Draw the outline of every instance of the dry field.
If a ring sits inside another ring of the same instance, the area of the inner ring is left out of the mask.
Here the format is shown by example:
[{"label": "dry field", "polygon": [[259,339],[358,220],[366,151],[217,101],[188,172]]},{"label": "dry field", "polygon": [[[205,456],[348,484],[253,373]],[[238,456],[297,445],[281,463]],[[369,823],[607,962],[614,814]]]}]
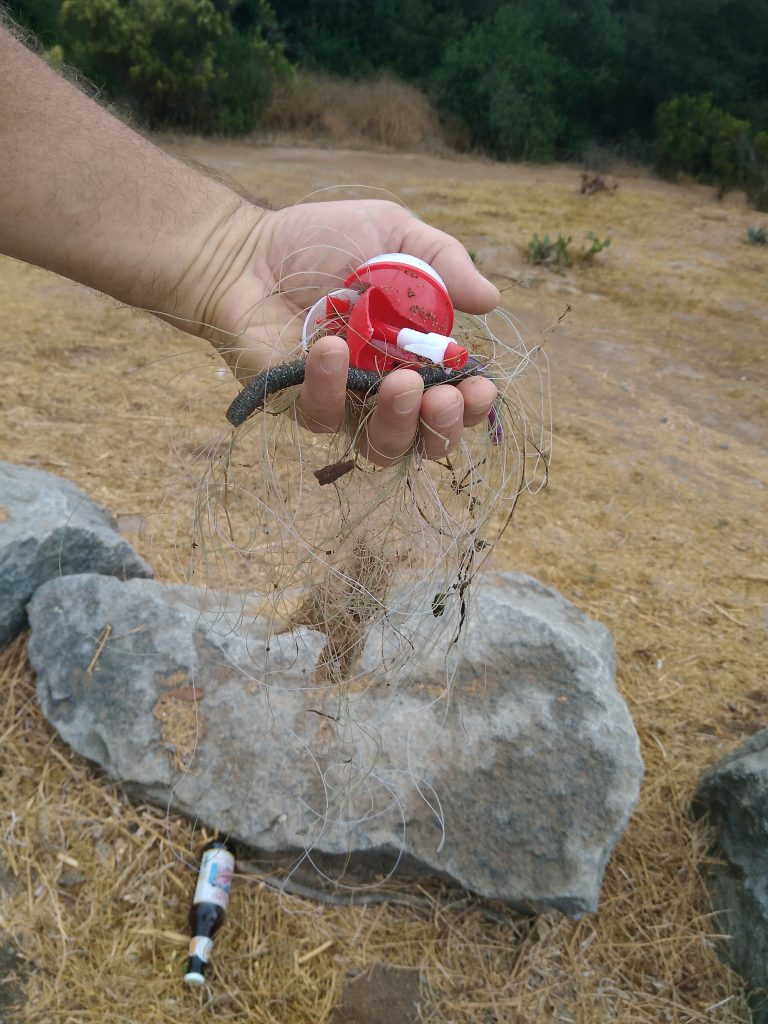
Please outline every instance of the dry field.
[{"label": "dry field", "polygon": [[[252,192],[282,205],[333,185],[341,196],[372,194],[359,184],[390,191],[426,219],[462,238],[534,339],[545,339],[552,377],[554,450],[549,488],[524,502],[496,554],[497,566],[524,570],[554,586],[613,631],[619,655],[618,681],[641,735],[647,775],[639,808],[607,871],[600,911],[575,923],[552,915],[527,923],[491,918],[471,903],[447,907],[453,897],[431,890],[420,906],[321,907],[277,894],[250,878],[238,883],[213,965],[211,997],[184,990],[185,920],[194,878],[188,862],[201,833],[155,809],[133,807],[54,737],[37,711],[22,642],[0,656],[5,699],[0,710],[0,924],[18,951],[15,974],[0,990],[1,1020],[63,1024],[188,1024],[210,1020],[326,1024],[349,974],[379,962],[421,970],[421,1019],[452,1024],[515,1022],[741,1022],[748,1020],[742,989],[713,953],[715,927],[700,878],[708,833],[688,819],[687,804],[700,773],[768,720],[764,646],[768,618],[766,408],[768,248],[746,244],[747,225],[761,220],[735,194],[719,204],[705,187],[670,185],[626,172],[615,194],[580,195],[578,170],[404,155],[188,142],[182,148]],[[117,514],[123,529],[166,581],[185,578],[197,447],[222,429],[223,412],[235,390],[207,345],[50,275],[6,260],[0,262],[1,458],[64,474]],[[570,234],[579,247],[590,230],[612,243],[590,266],[558,274],[525,265],[520,252],[533,233]],[[13,966],[13,948],[0,949],[1,964]]]}]

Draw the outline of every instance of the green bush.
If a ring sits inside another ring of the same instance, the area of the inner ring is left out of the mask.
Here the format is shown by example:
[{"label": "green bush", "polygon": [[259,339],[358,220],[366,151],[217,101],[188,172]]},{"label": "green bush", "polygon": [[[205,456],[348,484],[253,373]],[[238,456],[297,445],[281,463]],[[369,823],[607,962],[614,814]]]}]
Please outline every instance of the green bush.
[{"label": "green bush", "polygon": [[681,171],[698,176],[708,171],[710,146],[708,134],[712,106],[710,97],[695,97],[683,96],[663,103],[657,108],[655,120],[656,130],[656,164],[658,172],[664,177],[673,178]]},{"label": "green bush", "polygon": [[527,261],[533,265],[544,265],[558,273],[563,273],[572,265],[572,255],[569,248],[571,243],[571,236],[558,235],[557,239],[552,240],[547,233],[541,239],[536,232],[528,243],[525,256]]},{"label": "green bush", "polygon": [[758,227],[751,224],[748,229],[748,241],[753,244],[768,245],[768,230],[765,225]]},{"label": "green bush", "polygon": [[[556,239],[551,239],[547,233],[542,238],[535,232],[528,243],[524,254],[527,262],[535,266],[545,266],[562,275],[574,262],[574,255],[571,249],[572,237],[559,234]],[[595,256],[610,245],[610,238],[600,240],[593,232],[588,232],[584,248],[575,255],[575,261],[582,267],[592,263]]]},{"label": "green bush", "polygon": [[266,0],[56,0],[27,0],[12,5],[13,14],[39,34],[50,63],[70,65],[113,101],[130,108],[150,128],[178,128],[201,132],[242,133],[251,130],[269,99],[275,79],[290,69],[279,45],[268,41],[274,27],[274,13]]},{"label": "green bush", "polygon": [[135,108],[150,127],[174,126],[195,128],[210,122],[209,96],[218,76],[216,48],[226,30],[225,19],[208,0],[130,0],[64,0],[61,10],[65,58],[113,98]]},{"label": "green bush", "polygon": [[663,177],[673,178],[682,172],[706,182],[718,185],[722,190],[740,186],[743,182],[749,147],[750,123],[731,116],[714,105],[710,96],[680,96],[661,104],[656,111],[656,168]]},{"label": "green bush", "polygon": [[519,157],[538,160],[552,159],[565,126],[564,118],[558,113],[553,99],[557,59],[530,16],[503,5],[490,19],[478,23],[448,46],[441,66],[436,73],[436,97],[440,109],[468,127],[470,145],[491,150],[501,158]]},{"label": "green bush", "polygon": [[744,185],[748,199],[755,208],[761,211],[768,211],[768,131],[756,133],[751,142],[747,162]]},{"label": "green bush", "polygon": [[582,264],[591,264],[596,256],[611,244],[611,237],[601,240],[592,232],[587,233],[587,240],[588,244],[579,255],[579,259]]},{"label": "green bush", "polygon": [[744,184],[757,205],[768,204],[765,157],[759,157],[745,118],[757,133],[768,129],[768,0],[641,0],[583,0],[286,0],[65,0],[66,18],[61,17],[62,0],[0,0],[3,10],[37,35],[50,57],[74,66],[112,97],[125,100],[148,124],[225,132],[248,131],[274,79],[285,65],[282,48],[302,70],[320,70],[354,80],[387,73],[424,91],[460,142],[502,158],[573,159],[593,144],[642,161],[652,156],[654,110],[657,114],[659,171],[672,178],[681,171],[726,189]]},{"label": "green bush", "polygon": [[712,175],[715,183],[723,193],[727,190],[740,187],[744,184],[746,167],[749,156],[749,139],[751,127],[748,121],[738,119],[719,110],[715,121],[711,152]]},{"label": "green bush", "polygon": [[227,71],[217,75],[210,89],[209,100],[211,116],[209,129],[231,135],[245,134],[251,131],[268,104],[276,81],[290,79],[293,70],[280,52],[259,35],[253,31],[245,33],[229,33],[221,39],[217,48],[217,65]]},{"label": "green bush", "polygon": [[657,113],[657,168],[664,176],[673,178],[680,172],[689,173],[698,180],[719,186],[721,195],[729,188],[743,187],[749,200],[758,210],[768,210],[768,132],[759,132],[752,136],[749,122],[735,118],[713,105],[709,96],[678,97],[659,106]]},{"label": "green bush", "polygon": [[538,0],[537,4],[503,3],[491,6],[484,15],[451,40],[431,76],[430,86],[439,110],[467,128],[470,144],[500,157],[546,160],[580,151],[587,143],[591,129],[589,122],[596,98],[612,89],[620,64],[623,40],[610,16],[607,0],[595,0],[587,5],[568,5],[555,0]]}]

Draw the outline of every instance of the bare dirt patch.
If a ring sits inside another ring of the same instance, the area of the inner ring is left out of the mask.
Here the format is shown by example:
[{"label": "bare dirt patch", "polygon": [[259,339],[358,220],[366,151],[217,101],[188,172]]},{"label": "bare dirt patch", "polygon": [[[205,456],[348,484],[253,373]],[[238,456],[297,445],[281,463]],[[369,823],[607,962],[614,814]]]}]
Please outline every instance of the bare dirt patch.
[{"label": "bare dirt patch", "polygon": [[[558,589],[613,630],[619,657],[619,683],[640,731],[647,771],[640,807],[607,871],[600,912],[577,923],[549,917],[527,924],[485,914],[435,890],[421,909],[392,905],[316,908],[244,879],[236,887],[228,924],[217,944],[211,1002],[184,991],[181,980],[187,907],[194,882],[193,829],[150,808],[134,808],[51,735],[37,712],[22,644],[6,651],[2,663],[0,846],[18,883],[0,896],[3,925],[30,971],[19,1021],[181,1022],[185,1021],[328,1022],[348,971],[381,962],[420,970],[425,1021],[742,1022],[747,1019],[741,988],[712,951],[715,932],[699,874],[708,834],[688,818],[687,805],[700,772],[768,721],[765,703],[767,422],[768,251],[744,241],[755,216],[735,195],[718,204],[709,190],[623,176],[617,191],[581,195],[579,170],[348,151],[269,149],[189,141],[183,148],[254,193],[285,204],[317,190],[363,182],[395,194],[426,219],[461,237],[534,338],[543,337],[552,368],[555,440],[550,486],[537,498],[524,501],[496,556],[499,567],[524,569]],[[237,390],[207,345],[42,272],[6,260],[0,263],[0,341],[4,379],[0,409],[1,458],[56,471],[84,488],[131,526],[131,538],[164,580],[184,580],[188,571],[196,454],[225,429],[224,411]],[[590,268],[557,275],[525,265],[521,253],[532,233],[570,234],[579,244],[589,231],[613,241]],[[61,881],[73,862],[85,879],[74,887]],[[573,308],[555,333],[545,334],[568,306]]]}]

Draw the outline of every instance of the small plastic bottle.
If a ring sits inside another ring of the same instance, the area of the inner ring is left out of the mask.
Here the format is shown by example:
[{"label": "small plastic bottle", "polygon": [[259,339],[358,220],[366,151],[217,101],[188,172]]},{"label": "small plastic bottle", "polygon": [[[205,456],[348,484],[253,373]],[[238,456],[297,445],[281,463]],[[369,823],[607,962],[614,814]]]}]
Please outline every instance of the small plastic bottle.
[{"label": "small plastic bottle", "polygon": [[217,840],[208,844],[204,849],[189,919],[191,936],[187,971],[183,979],[191,986],[204,985],[204,976],[213,944],[213,937],[222,925],[229,897],[235,859],[223,841]]}]

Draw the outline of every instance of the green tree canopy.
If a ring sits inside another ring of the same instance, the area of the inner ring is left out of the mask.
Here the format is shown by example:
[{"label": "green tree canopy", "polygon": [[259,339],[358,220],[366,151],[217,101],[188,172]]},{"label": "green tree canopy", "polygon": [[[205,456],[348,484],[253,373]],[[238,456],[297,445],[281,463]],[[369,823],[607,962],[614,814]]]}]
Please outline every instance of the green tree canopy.
[{"label": "green tree canopy", "polygon": [[15,4],[15,14],[46,43],[55,44],[57,58],[71,65],[113,100],[132,108],[150,128],[175,127],[201,131],[244,132],[252,129],[259,111],[270,96],[273,79],[287,67],[280,46],[267,40],[264,31],[274,26],[274,13],[265,0],[252,0],[242,30],[237,29],[232,15],[242,17],[244,4],[223,0],[27,0]]},{"label": "green tree canopy", "polygon": [[515,0],[37,0],[10,0],[11,13],[37,33],[46,47],[58,46],[66,59],[111,96],[129,103],[152,127],[169,124],[200,130],[247,132],[287,59],[303,68],[358,78],[385,71],[422,88],[445,116],[462,126],[472,145],[498,156],[538,159],[575,156],[592,140],[641,151],[653,145],[657,108],[677,98],[708,95],[722,115],[749,122],[751,134],[768,131],[768,0]]}]

